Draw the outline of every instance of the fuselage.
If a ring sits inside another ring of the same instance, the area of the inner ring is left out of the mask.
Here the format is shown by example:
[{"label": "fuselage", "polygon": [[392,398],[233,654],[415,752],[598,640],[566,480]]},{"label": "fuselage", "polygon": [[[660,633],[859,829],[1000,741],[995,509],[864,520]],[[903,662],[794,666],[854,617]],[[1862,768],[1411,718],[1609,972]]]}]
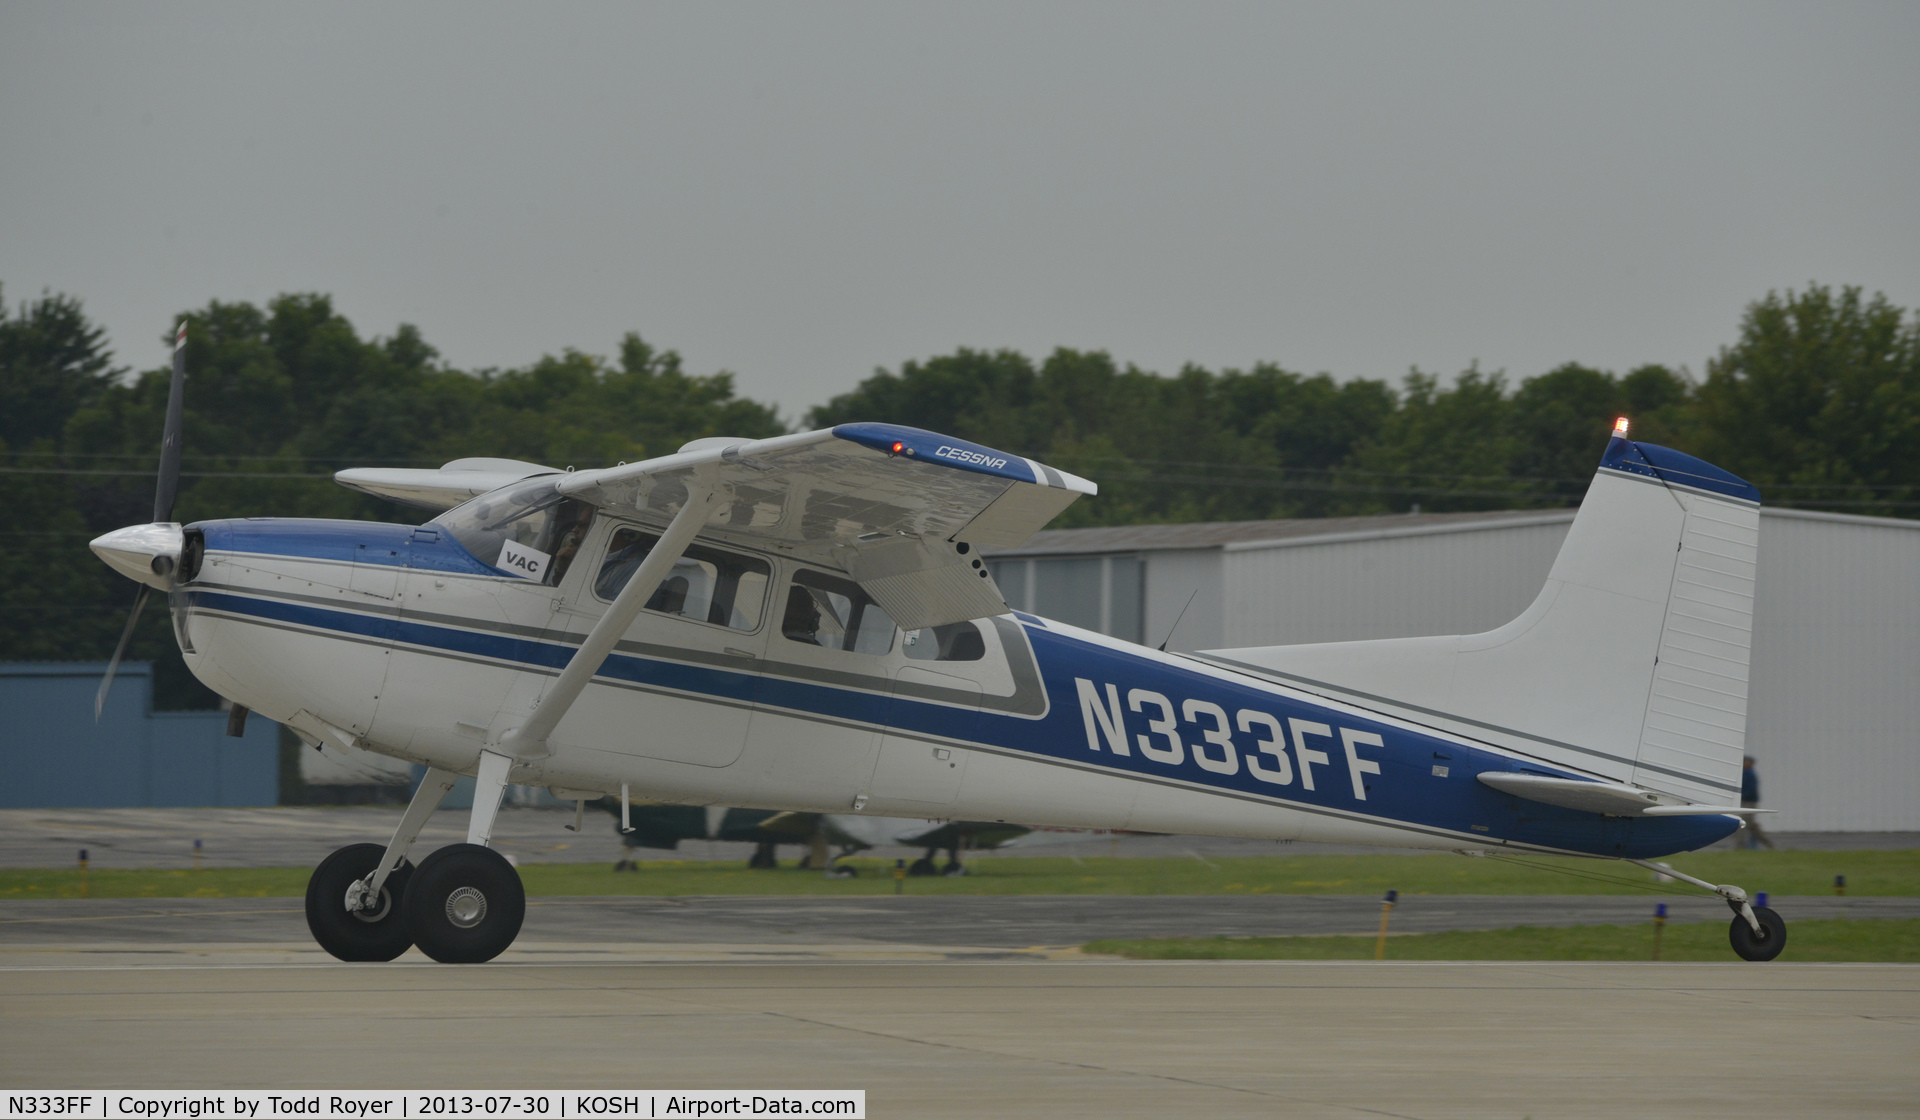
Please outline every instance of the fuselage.
[{"label": "fuselage", "polygon": [[[1190,657],[1163,653],[1022,613],[960,625],[978,638],[892,630],[872,617],[858,635],[825,626],[844,574],[729,545],[690,559],[675,593],[642,614],[537,756],[517,760],[511,780],[573,790],[618,791],[665,802],[1465,850],[1520,849],[1645,858],[1701,847],[1736,829],[1733,817],[1610,817],[1513,798],[1475,780],[1485,770],[1588,777],[1560,766]],[[188,527],[197,562],[171,596],[177,633],[190,668],[213,689],[316,740],[346,742],[422,764],[471,773],[480,751],[530,711],[604,609],[622,543],[653,529],[601,514],[573,545],[565,571],[520,579],[475,556],[443,526],[284,519],[217,520]]]}]

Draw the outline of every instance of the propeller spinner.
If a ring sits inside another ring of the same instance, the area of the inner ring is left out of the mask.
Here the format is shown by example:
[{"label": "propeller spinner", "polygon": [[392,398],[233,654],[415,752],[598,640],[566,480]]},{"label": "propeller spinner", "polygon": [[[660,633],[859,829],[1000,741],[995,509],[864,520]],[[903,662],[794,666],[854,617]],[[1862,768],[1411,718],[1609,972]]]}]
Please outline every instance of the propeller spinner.
[{"label": "propeller spinner", "polygon": [[90,543],[90,547],[107,565],[141,583],[128,622],[115,649],[96,696],[95,712],[97,721],[140,616],[153,589],[168,590],[180,561],[184,545],[183,527],[170,520],[177,493],[180,468],[187,327],[184,319],[177,329],[172,358],[172,368],[152,522],[126,527],[103,535]]}]

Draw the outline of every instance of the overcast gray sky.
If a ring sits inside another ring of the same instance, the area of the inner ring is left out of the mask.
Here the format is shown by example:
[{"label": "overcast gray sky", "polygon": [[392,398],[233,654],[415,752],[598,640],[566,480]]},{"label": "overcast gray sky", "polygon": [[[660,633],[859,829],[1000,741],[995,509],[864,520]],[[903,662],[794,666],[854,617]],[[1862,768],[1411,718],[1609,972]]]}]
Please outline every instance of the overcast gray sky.
[{"label": "overcast gray sky", "polygon": [[1275,361],[1292,370],[1397,379],[1412,365],[1449,373],[1474,360],[1522,378],[1570,359],[1619,370],[1652,360],[1701,368],[1755,297],[1812,280],[1881,290],[1904,307],[1920,303],[1920,4],[1115,4],[31,4],[0,0],[0,282],[10,303],[48,288],[81,296],[126,363],[160,365],[170,316],[213,299],[263,301],[282,291],[325,291],[365,335],[414,322],[455,366],[518,365],[567,346],[607,354],[629,328],[684,353],[691,371],[735,370],[743,394],[779,403],[789,419],[881,367],[958,348],[1097,348],[1151,370]]}]

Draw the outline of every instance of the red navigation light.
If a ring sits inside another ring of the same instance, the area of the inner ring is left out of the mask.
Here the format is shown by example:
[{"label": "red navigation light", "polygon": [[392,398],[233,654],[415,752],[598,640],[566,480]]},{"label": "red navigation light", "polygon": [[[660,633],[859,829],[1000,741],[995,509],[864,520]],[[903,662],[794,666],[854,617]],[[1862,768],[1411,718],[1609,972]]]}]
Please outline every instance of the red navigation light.
[{"label": "red navigation light", "polygon": [[894,441],[891,446],[891,452],[896,455],[904,452],[905,446],[902,441]]},{"label": "red navigation light", "polygon": [[1614,428],[1614,435],[1623,438],[1627,436],[1629,427],[1629,423],[1628,419],[1624,417],[1620,417],[1616,421]]}]

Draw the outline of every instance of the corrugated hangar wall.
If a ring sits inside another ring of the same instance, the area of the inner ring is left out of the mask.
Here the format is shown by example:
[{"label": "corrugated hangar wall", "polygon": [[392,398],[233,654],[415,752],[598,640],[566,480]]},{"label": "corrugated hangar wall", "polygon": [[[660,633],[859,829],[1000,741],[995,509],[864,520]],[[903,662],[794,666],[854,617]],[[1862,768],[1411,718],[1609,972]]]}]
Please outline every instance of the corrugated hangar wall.
[{"label": "corrugated hangar wall", "polygon": [[1762,806],[1781,810],[1763,825],[1788,830],[1920,830],[1920,523],[1763,510],[1756,588],[1754,649],[1750,680],[1749,747],[1761,779]]},{"label": "corrugated hangar wall", "polygon": [[[1788,831],[1920,831],[1920,522],[1762,509],[1747,740],[1759,774],[1766,827]],[[1172,630],[1171,649],[1200,649],[1479,632],[1496,628],[1520,614],[1539,592],[1571,522],[1572,510],[1539,514],[1429,515],[1421,525],[1390,516],[1323,523],[1281,522],[1048,531],[1023,551],[1034,567],[1132,551],[1142,559],[1143,641],[1155,645]],[[1062,617],[1040,593],[1017,604],[1048,617]]]},{"label": "corrugated hangar wall", "polygon": [[1571,511],[1523,521],[1341,534],[1337,536],[1225,545],[1223,641],[1226,647],[1308,643],[1480,632],[1519,616],[1538,593],[1572,521]]}]

